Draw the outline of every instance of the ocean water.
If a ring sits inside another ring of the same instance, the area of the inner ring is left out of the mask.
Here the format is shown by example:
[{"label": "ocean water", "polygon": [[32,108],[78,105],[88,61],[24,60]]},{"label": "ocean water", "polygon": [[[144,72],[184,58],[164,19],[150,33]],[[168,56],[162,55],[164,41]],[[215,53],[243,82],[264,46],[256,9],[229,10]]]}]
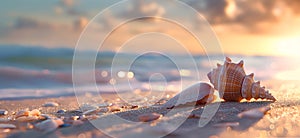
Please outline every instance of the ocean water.
[{"label": "ocean water", "polygon": [[[80,69],[81,81],[79,91],[87,91],[93,93],[128,92],[137,91],[160,91],[158,92],[171,91],[177,92],[198,81],[208,81],[206,74],[218,63],[223,63],[224,55],[192,55],[194,56],[186,55],[162,54],[152,52],[143,54],[135,53],[119,53],[105,51],[101,52],[96,52],[97,54],[94,71],[83,64]],[[52,97],[74,95],[74,90],[72,76],[72,68],[74,49],[68,48],[60,48],[52,49],[41,47],[37,47],[10,45],[1,45],[0,50],[0,99],[18,99],[29,98]],[[299,71],[299,65],[293,63],[293,59],[285,57],[259,56],[227,55],[231,57],[235,63],[243,58],[245,65],[245,69],[248,74],[255,72],[255,79],[263,81],[274,80],[294,79],[292,74],[288,74],[292,71]],[[84,63],[88,56],[95,54],[95,51],[81,51],[82,58],[79,59]],[[97,88],[95,91],[95,84]]]}]

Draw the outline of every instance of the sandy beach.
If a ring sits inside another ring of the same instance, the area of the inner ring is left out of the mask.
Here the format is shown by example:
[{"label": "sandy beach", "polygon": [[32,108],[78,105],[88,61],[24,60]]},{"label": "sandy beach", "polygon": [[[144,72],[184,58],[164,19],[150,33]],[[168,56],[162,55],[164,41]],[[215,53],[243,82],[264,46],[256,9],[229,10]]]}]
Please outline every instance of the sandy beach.
[{"label": "sandy beach", "polygon": [[[0,137],[157,137],[161,136],[170,137],[237,137],[299,137],[300,135],[297,131],[299,128],[299,101],[285,101],[289,97],[295,97],[292,95],[286,95],[275,91],[273,94],[278,97],[276,102],[272,102],[263,100],[247,102],[221,102],[217,111],[208,124],[203,127],[199,127],[199,118],[205,119],[205,116],[201,116],[204,109],[208,106],[212,106],[220,103],[217,102],[206,105],[199,105],[194,107],[186,120],[177,128],[171,128],[177,124],[176,120],[180,120],[184,118],[187,110],[191,106],[181,106],[171,109],[166,109],[160,105],[173,96],[169,93],[165,100],[150,106],[130,105],[117,97],[123,95],[103,94],[104,102],[98,103],[98,107],[90,106],[86,105],[80,109],[76,98],[72,96],[68,97],[35,99],[0,101],[0,108],[8,111],[7,115],[1,116],[1,124],[13,124],[17,128],[9,129],[1,129]],[[49,119],[59,118],[65,122],[52,131],[42,130],[37,129],[36,125],[41,122],[45,121],[45,119],[28,120],[22,121],[15,119],[16,113],[22,110],[32,111],[37,108],[43,114],[47,115]],[[260,117],[239,116],[246,111],[266,108],[271,107]],[[138,117],[142,114],[158,113],[161,117],[149,122],[141,122]],[[101,128],[101,131],[92,124],[103,122],[109,123],[105,127]],[[298,86],[291,86],[285,85],[286,89],[290,91],[300,90]],[[47,107],[42,106],[47,102],[55,102],[59,106]],[[114,120],[116,116],[125,120],[135,122],[131,124]],[[167,114],[172,110],[176,110],[174,114]],[[57,112],[64,108],[66,111],[62,113]],[[92,97],[92,101],[96,101]],[[102,103],[110,103],[105,105]],[[93,111],[88,113],[85,111]]]},{"label": "sandy beach", "polygon": [[123,0],[62,0],[46,1],[30,0],[8,1],[1,1],[0,10],[0,138],[154,138],[158,137],[173,138],[245,138],[300,137],[300,38],[300,0]]}]

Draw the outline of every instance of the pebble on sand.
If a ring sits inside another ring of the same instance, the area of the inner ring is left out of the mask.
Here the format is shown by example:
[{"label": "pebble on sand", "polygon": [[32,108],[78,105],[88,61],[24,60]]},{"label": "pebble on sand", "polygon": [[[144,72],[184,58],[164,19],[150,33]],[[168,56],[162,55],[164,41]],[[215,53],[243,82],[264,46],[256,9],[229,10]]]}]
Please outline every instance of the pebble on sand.
[{"label": "pebble on sand", "polygon": [[53,102],[48,102],[44,104],[43,103],[43,107],[56,107],[60,104]]},{"label": "pebble on sand", "polygon": [[0,116],[3,115],[7,115],[8,113],[8,111],[3,109],[0,109]]},{"label": "pebble on sand", "polygon": [[97,109],[90,109],[92,110],[88,110],[84,112],[83,111],[83,115],[89,115],[98,113],[100,111]]},{"label": "pebble on sand", "polygon": [[57,113],[60,114],[65,114],[66,112],[66,110],[62,109],[60,110],[58,110]]},{"label": "pebble on sand", "polygon": [[71,116],[70,119],[73,120],[77,120],[81,117],[79,116]]},{"label": "pebble on sand", "polygon": [[42,120],[46,120],[51,118],[52,117],[46,114],[40,114],[39,119]]},{"label": "pebble on sand", "polygon": [[41,114],[41,112],[37,109],[35,109],[31,111],[23,110],[19,111],[16,115],[15,118],[16,120],[21,122],[32,121],[38,120]]},{"label": "pebble on sand", "polygon": [[123,111],[121,110],[123,109],[118,106],[113,106],[109,107],[110,111],[112,112]]},{"label": "pebble on sand", "polygon": [[65,123],[60,119],[49,119],[44,121],[43,121],[35,125],[35,127],[39,130],[47,132],[48,132],[52,131],[56,129],[61,125]]},{"label": "pebble on sand", "polygon": [[17,121],[22,122],[26,122],[35,121],[39,119],[37,116],[23,116],[16,118]]},{"label": "pebble on sand", "polygon": [[219,123],[212,126],[216,127],[238,127],[239,126],[239,122],[223,122],[225,123]]},{"label": "pebble on sand", "polygon": [[[105,113],[109,111],[109,109],[105,107],[105,108],[92,109],[87,111],[83,112],[83,115],[90,115],[100,113]],[[113,110],[120,111],[119,109],[115,109]]]},{"label": "pebble on sand", "polygon": [[199,119],[201,117],[198,115],[194,114],[190,114],[188,117],[188,119],[190,119],[194,118],[195,119]]},{"label": "pebble on sand", "polygon": [[4,118],[0,118],[0,122],[8,122],[12,120],[10,119]]},{"label": "pebble on sand", "polygon": [[15,117],[16,119],[20,117],[27,116],[29,116],[30,112],[31,111],[24,110],[20,110],[22,111],[17,112]]},{"label": "pebble on sand", "polygon": [[237,115],[239,118],[245,118],[258,119],[262,118],[265,114],[266,112],[270,110],[270,107],[266,106],[266,107],[257,108],[242,112]]},{"label": "pebble on sand", "polygon": [[155,120],[156,120],[162,117],[162,114],[154,113],[147,113],[145,114],[139,115],[138,117],[139,121],[145,122],[149,122]]},{"label": "pebble on sand", "polygon": [[30,111],[29,115],[32,116],[40,116],[41,112],[37,109],[33,109],[35,110]]},{"label": "pebble on sand", "polygon": [[13,124],[0,124],[0,129],[15,129],[17,127]]}]

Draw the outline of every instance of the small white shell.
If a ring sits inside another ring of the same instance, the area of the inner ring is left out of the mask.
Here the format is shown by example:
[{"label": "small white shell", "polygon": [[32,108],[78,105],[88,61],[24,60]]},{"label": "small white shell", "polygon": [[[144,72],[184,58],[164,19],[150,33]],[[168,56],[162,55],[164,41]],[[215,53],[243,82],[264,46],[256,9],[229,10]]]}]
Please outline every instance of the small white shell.
[{"label": "small white shell", "polygon": [[13,124],[0,124],[0,129],[15,129],[17,127]]},{"label": "small white shell", "polygon": [[7,115],[8,113],[8,111],[3,109],[0,109],[0,116],[3,115]]},{"label": "small white shell", "polygon": [[245,118],[258,119],[262,118],[265,114],[266,112],[270,110],[270,107],[268,106],[265,107],[257,108],[242,112],[238,114],[238,117],[241,118]]},{"label": "small white shell", "polygon": [[43,107],[56,107],[60,104],[53,102],[48,102],[44,104],[43,103]]},{"label": "small white shell", "polygon": [[148,122],[159,119],[160,118],[164,115],[156,113],[147,113],[145,114],[139,115],[138,117],[139,121],[146,122]]},{"label": "small white shell", "polygon": [[49,132],[54,130],[64,123],[61,119],[49,119],[47,120],[46,120],[35,125],[36,128],[42,131]]},{"label": "small white shell", "polygon": [[213,101],[214,99],[213,92],[214,94],[214,89],[210,84],[203,82],[199,82],[197,83],[192,85],[181,92],[164,104],[163,103],[163,107],[171,108],[175,106],[182,105],[189,103],[202,104],[208,103]]},{"label": "small white shell", "polygon": [[30,112],[31,111],[22,110],[18,112],[15,117],[16,119],[20,117],[27,116],[29,116]]},{"label": "small white shell", "polygon": [[240,125],[239,122],[223,122],[225,123],[220,123],[212,125],[215,127],[238,127]]},{"label": "small white shell", "polygon": [[37,109],[33,109],[35,110],[30,111],[29,115],[32,116],[40,116],[41,112]]}]

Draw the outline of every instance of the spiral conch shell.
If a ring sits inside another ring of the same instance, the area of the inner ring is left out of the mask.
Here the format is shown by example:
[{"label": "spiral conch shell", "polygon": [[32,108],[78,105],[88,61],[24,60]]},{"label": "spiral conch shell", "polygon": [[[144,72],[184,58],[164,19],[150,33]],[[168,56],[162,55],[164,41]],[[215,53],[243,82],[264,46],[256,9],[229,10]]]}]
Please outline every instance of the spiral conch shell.
[{"label": "spiral conch shell", "polygon": [[224,65],[217,64],[217,68],[208,73],[207,75],[210,81],[214,86],[215,89],[219,91],[221,97],[223,93],[223,99],[226,101],[239,101],[243,99],[244,98],[248,100],[252,99],[250,98],[258,99],[258,98],[276,101],[276,99],[270,94],[268,90],[265,90],[265,87],[261,87],[259,81],[255,82],[254,79],[254,74],[252,73],[248,75],[246,75],[246,74],[243,67],[243,60],[236,64],[231,62],[230,58],[226,57],[226,62],[225,60]]}]

